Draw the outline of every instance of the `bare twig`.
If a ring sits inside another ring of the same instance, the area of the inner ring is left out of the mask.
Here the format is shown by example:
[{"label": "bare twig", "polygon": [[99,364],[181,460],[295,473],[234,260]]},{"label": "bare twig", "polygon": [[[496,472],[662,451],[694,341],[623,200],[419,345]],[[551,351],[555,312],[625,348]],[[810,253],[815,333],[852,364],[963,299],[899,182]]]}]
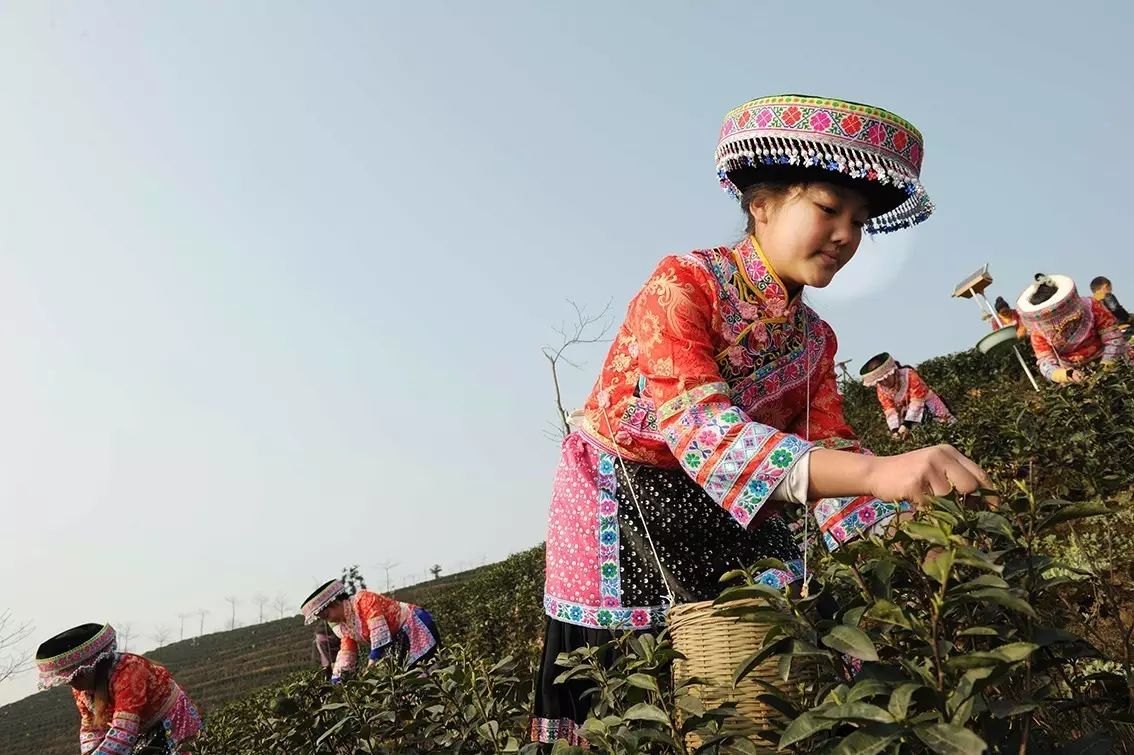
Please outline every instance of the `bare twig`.
[{"label": "bare twig", "polygon": [[577,369],[582,366],[566,357],[566,352],[574,346],[607,342],[612,340],[606,337],[614,322],[610,315],[611,301],[608,301],[601,311],[595,314],[590,314],[573,300],[568,300],[574,312],[574,320],[553,328],[554,332],[560,336],[559,346],[543,346],[542,351],[550,366],[559,421],[554,427],[555,435],[550,437],[561,439],[570,432],[569,413],[564,406],[558,371],[559,364],[564,363]]},{"label": "bare twig", "polygon": [[0,683],[28,669],[30,665],[31,658],[29,653],[17,649],[16,646],[29,637],[34,628],[28,623],[15,623],[9,611],[2,611],[0,615]]}]

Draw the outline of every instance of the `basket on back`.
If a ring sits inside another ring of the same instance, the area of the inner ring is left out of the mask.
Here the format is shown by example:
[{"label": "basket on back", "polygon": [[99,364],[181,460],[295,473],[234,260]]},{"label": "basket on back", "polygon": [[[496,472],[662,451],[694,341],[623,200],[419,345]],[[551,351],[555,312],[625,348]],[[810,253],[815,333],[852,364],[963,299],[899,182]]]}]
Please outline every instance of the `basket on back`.
[{"label": "basket on back", "polygon": [[[779,660],[774,655],[760,663],[734,687],[733,676],[743,662],[761,649],[765,636],[774,624],[739,619],[721,614],[721,608],[710,600],[673,606],[668,613],[668,626],[673,647],[686,657],[673,661],[675,685],[695,677],[705,683],[691,686],[689,693],[699,698],[707,710],[726,703],[734,703],[739,714],[729,719],[722,728],[730,732],[752,736],[758,752],[776,753],[776,747],[755,738],[755,732],[770,728],[769,720],[780,714],[756,698],[769,691],[754,680],[759,679],[777,686],[792,703],[799,703],[799,684],[810,679],[813,672],[793,669],[786,684],[779,674]],[[757,601],[737,601],[727,604],[731,607],[764,605]],[[695,747],[701,744],[699,737],[690,733],[686,738],[687,747]]]}]

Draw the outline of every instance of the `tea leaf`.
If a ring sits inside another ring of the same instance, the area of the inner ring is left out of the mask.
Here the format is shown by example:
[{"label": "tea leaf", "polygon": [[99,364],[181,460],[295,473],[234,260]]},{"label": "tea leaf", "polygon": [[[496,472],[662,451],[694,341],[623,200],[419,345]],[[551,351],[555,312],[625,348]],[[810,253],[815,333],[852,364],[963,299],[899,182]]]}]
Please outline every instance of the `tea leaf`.
[{"label": "tea leaf", "polygon": [[874,755],[885,749],[887,745],[901,737],[905,731],[902,727],[892,724],[876,724],[853,732],[846,737],[831,751],[831,755]]},{"label": "tea leaf", "polygon": [[988,747],[983,740],[973,732],[958,726],[946,723],[937,723],[918,727],[913,731],[919,739],[935,753],[939,755],[981,755]]},{"label": "tea leaf", "polygon": [[1104,503],[1089,502],[1085,503],[1068,504],[1061,506],[1056,512],[1045,519],[1037,528],[1037,532],[1042,532],[1062,523],[1078,519],[1112,513]]},{"label": "tea leaf", "polygon": [[669,725],[670,720],[664,711],[656,706],[646,703],[639,703],[630,708],[623,716],[626,720],[647,721]]},{"label": "tea leaf", "polygon": [[838,625],[829,631],[822,639],[823,644],[849,656],[867,661],[875,661],[879,660],[874,644],[866,634],[855,628],[844,625]]},{"label": "tea leaf", "polygon": [[902,627],[908,629],[912,629],[910,622],[901,608],[887,600],[883,599],[878,599],[869,609],[866,613],[866,617],[878,621]]},{"label": "tea leaf", "polygon": [[818,710],[804,712],[787,726],[779,739],[779,748],[781,749],[806,739],[817,733],[831,729],[838,723],[838,719],[831,719],[823,718]]}]

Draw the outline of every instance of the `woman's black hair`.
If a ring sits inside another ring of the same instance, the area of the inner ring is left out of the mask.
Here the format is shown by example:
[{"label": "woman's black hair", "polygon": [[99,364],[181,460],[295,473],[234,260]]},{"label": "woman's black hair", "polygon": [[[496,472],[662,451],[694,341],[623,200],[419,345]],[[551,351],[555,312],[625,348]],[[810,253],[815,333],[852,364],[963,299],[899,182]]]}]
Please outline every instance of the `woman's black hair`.
[{"label": "woman's black hair", "polygon": [[863,195],[867,201],[870,217],[875,217],[895,209],[907,200],[908,196],[904,190],[875,181],[854,178],[838,172],[816,167],[805,167],[779,164],[740,168],[729,172],[728,177],[741,193],[740,204],[746,219],[746,230],[750,236],[754,230],[754,221],[749,210],[752,200],[762,196],[775,202],[781,200],[793,187],[803,187],[815,183],[829,183],[849,188]]},{"label": "woman's black hair", "polygon": [[1029,298],[1029,303],[1033,305],[1038,305],[1050,299],[1058,290],[1051,278],[1042,273],[1037,273],[1034,278],[1039,285]]}]

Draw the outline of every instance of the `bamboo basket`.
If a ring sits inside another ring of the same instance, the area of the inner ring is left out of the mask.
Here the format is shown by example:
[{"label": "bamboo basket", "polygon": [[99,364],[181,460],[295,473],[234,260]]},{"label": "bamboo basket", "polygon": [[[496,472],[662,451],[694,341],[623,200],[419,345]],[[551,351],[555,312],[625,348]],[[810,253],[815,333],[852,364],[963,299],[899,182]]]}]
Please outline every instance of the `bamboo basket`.
[{"label": "bamboo basket", "polygon": [[[757,678],[772,684],[782,690],[785,697],[795,703],[800,703],[800,683],[813,679],[814,670],[796,670],[795,664],[786,684],[778,672],[779,661],[776,655],[760,663],[734,688],[732,681],[735,672],[742,662],[761,649],[765,635],[774,626],[769,623],[746,621],[720,614],[711,600],[673,606],[668,612],[668,626],[672,644],[686,659],[675,659],[673,667],[675,683],[679,684],[694,676],[706,682],[690,687],[690,693],[700,699],[708,710],[724,703],[735,703],[738,714],[725,722],[721,730],[750,736],[769,726],[769,720],[778,714],[775,709],[757,700],[757,696],[770,691],[754,682]],[[774,745],[753,737],[759,753],[773,753],[777,751]],[[700,737],[688,733],[685,744],[691,748],[701,745]],[[728,606],[764,605],[758,601],[736,601]]]}]

